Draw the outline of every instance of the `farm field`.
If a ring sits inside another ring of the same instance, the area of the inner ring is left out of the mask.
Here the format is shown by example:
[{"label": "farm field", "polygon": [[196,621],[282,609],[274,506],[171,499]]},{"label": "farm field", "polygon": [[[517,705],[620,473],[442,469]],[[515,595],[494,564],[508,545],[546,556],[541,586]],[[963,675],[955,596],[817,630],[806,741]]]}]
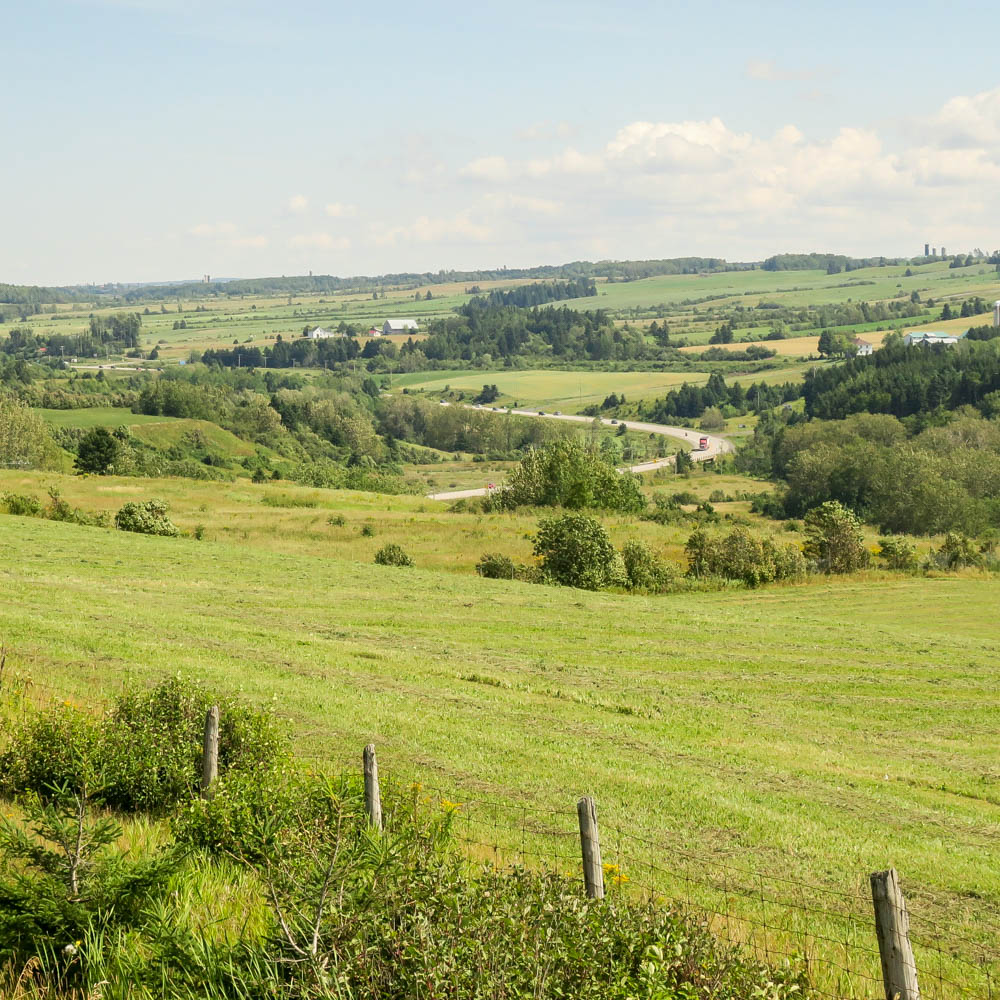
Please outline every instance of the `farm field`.
[{"label": "farm field", "polygon": [[605,819],[664,845],[663,867],[694,872],[707,858],[786,881],[859,894],[870,872],[894,864],[904,875],[916,934],[936,923],[940,939],[970,939],[987,955],[1000,933],[1000,868],[994,848],[1000,813],[994,704],[1000,679],[1000,642],[993,617],[1000,586],[982,577],[864,579],[663,598],[627,597],[368,565],[308,554],[189,539],[157,539],[6,516],[0,518],[0,630],[12,668],[31,677],[35,700],[68,699],[96,707],[128,680],[148,681],[179,672],[265,704],[273,700],[292,725],[301,755],[331,768],[354,767],[361,745],[374,739],[386,774],[424,782],[463,803],[487,798],[507,804],[494,833],[517,830],[527,808],[571,815],[576,795],[592,791]]},{"label": "farm field", "polygon": [[[498,405],[520,402],[524,407],[576,412],[587,406],[601,403],[611,393],[624,394],[628,402],[658,398],[685,382],[696,386],[708,381],[708,373],[697,371],[671,372],[619,372],[540,370],[512,371],[504,369],[497,371],[457,371],[412,373],[392,379],[393,390],[401,388],[431,394],[443,393],[446,386],[449,391],[476,395],[485,384],[496,384],[501,395]],[[780,382],[801,380],[804,370],[801,366],[761,371],[750,375],[726,375],[726,382]]]},{"label": "farm field", "polygon": [[[538,521],[533,513],[493,515],[448,512],[448,505],[419,496],[391,496],[344,490],[313,489],[286,482],[257,485],[243,479],[235,483],[204,482],[177,478],[84,477],[51,473],[0,470],[0,492],[31,494],[43,500],[50,486],[56,486],[68,503],[87,512],[106,512],[111,518],[124,503],[158,497],[170,504],[170,518],[187,534],[200,527],[206,539],[272,552],[371,563],[377,550],[389,542],[401,545],[420,567],[470,575],[483,552],[500,552],[526,564],[532,561],[531,535]],[[428,492],[482,487],[491,481],[503,483],[507,463],[458,462],[409,467],[409,473]],[[684,563],[683,546],[691,530],[688,526],[666,526],[608,515],[601,518],[617,546],[631,537],[641,538],[673,561]],[[671,492],[684,490],[706,500],[715,489],[730,494],[770,490],[770,485],[741,477],[702,472],[686,478],[662,471],[645,476],[652,490]],[[770,522],[749,514],[749,502],[716,503],[718,512],[744,515],[763,526]]]},{"label": "farm field", "polygon": [[133,413],[130,409],[122,407],[88,407],[72,409],[55,409],[37,408],[36,410],[52,427],[64,427],[81,428],[130,426],[172,422],[177,418]]}]

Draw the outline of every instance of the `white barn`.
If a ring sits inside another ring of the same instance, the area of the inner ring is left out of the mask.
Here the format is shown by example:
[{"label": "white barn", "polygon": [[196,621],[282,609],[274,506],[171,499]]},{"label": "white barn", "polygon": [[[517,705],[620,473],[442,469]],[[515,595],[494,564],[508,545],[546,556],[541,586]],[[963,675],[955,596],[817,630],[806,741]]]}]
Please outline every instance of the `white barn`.
[{"label": "white barn", "polygon": [[319,326],[311,330],[307,335],[309,338],[314,340],[341,337],[346,335],[335,331],[327,330]]},{"label": "white barn", "polygon": [[383,335],[388,336],[392,334],[400,334],[416,332],[418,329],[417,321],[412,319],[386,319],[382,328]]}]

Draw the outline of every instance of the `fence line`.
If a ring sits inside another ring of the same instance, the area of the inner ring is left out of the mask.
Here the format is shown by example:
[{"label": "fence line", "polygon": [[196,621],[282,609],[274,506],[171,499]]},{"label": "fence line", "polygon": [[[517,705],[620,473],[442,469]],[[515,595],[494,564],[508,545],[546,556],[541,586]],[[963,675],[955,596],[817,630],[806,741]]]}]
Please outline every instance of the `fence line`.
[{"label": "fence line", "polygon": [[[786,875],[761,872],[727,855],[721,858],[682,849],[636,832],[604,808],[597,823],[598,801],[567,795],[565,807],[553,808],[480,796],[458,797],[433,784],[398,780],[383,767],[381,779],[391,801],[411,803],[426,814],[448,812],[454,836],[471,862],[551,870],[581,880],[581,892],[594,898],[619,896],[675,907],[708,928],[725,946],[739,948],[763,964],[791,963],[805,968],[816,995],[845,1000],[881,1000],[888,996],[906,1000],[956,1000],[969,997],[994,1000],[994,983],[1000,976],[1000,943],[977,941],[945,928],[911,900],[908,908],[899,888],[907,873],[877,873],[895,879],[895,891],[881,902],[860,890],[810,884]],[[855,885],[876,875],[860,871],[851,875]],[[908,952],[899,946],[904,937]]]}]

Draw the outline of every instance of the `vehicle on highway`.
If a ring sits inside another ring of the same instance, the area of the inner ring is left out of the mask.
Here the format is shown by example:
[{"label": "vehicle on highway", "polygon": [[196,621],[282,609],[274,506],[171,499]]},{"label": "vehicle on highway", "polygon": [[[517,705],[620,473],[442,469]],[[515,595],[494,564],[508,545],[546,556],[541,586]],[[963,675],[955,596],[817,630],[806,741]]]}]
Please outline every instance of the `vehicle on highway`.
[{"label": "vehicle on highway", "polygon": [[617,425],[618,424],[618,420],[616,419],[611,419],[610,423],[613,425]]},{"label": "vehicle on highway", "polygon": [[544,411],[539,410],[538,413],[539,416],[546,415]]},{"label": "vehicle on highway", "polygon": [[699,450],[708,450],[709,446],[709,441],[708,437],[701,437],[699,440]]},{"label": "vehicle on highway", "polygon": [[561,411],[554,411],[554,415],[561,415]]}]

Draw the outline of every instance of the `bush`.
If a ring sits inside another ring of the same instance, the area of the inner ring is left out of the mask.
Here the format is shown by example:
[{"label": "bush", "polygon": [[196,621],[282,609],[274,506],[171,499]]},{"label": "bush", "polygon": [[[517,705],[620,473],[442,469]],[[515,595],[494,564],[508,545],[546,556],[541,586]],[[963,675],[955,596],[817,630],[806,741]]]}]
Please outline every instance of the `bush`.
[{"label": "bush", "polygon": [[915,545],[903,536],[891,536],[878,539],[879,548],[878,557],[884,561],[888,569],[907,572],[915,571],[918,566],[918,562]]},{"label": "bush", "polygon": [[510,474],[507,485],[492,492],[485,502],[490,510],[506,510],[524,506],[561,506],[573,510],[588,509],[613,510],[624,512],[640,512],[647,505],[638,478],[630,474],[620,474],[611,461],[573,441],[559,441],[542,448],[531,451]]},{"label": "bush", "polygon": [[809,511],[804,519],[806,538],[804,549],[806,557],[814,560],[820,570],[829,573],[847,573],[866,568],[870,562],[870,554],[865,544],[860,521],[854,512],[837,501],[828,501]]},{"label": "bush", "polygon": [[666,562],[659,557],[642,541],[631,539],[624,544],[621,555],[629,590],[657,593],[667,589],[674,580],[677,574],[672,564]]},{"label": "bush", "polygon": [[950,570],[983,565],[984,561],[983,555],[978,551],[973,541],[962,533],[948,532],[940,548],[932,553],[932,558],[938,566]]},{"label": "bush", "polygon": [[712,537],[703,531],[693,532],[684,547],[689,561],[688,575],[696,577],[714,576],[743,582],[747,587],[755,587],[772,581],[802,577],[806,571],[805,559],[796,545],[778,545],[771,538],[754,536],[745,526],[736,526],[726,537]]},{"label": "bush", "polygon": [[511,558],[505,555],[496,553],[485,553],[476,565],[476,572],[484,578],[495,579],[515,579],[517,575],[517,566]]},{"label": "bush", "polygon": [[476,566],[477,573],[484,578],[495,579],[514,579],[526,582],[535,583],[542,582],[542,575],[536,567],[516,563],[506,555],[497,553],[486,553],[480,559]]},{"label": "bush", "polygon": [[38,517],[42,516],[43,508],[39,499],[32,495],[24,495],[13,493],[4,493],[0,499],[9,515],[30,516]]},{"label": "bush", "polygon": [[81,794],[87,792],[106,805],[128,812],[159,812],[198,794],[205,714],[214,703],[220,706],[219,773],[238,772],[260,775],[285,759],[287,746],[272,714],[251,709],[230,698],[218,698],[196,685],[172,678],[149,691],[130,692],[120,696],[110,715],[100,719],[67,706],[53,709],[24,722],[0,757],[0,793],[11,795],[30,793],[44,795],[56,785]]},{"label": "bush", "polygon": [[78,472],[105,475],[113,473],[120,455],[120,446],[118,441],[105,427],[97,427],[87,432],[80,441],[74,466]]},{"label": "bush", "polygon": [[534,554],[541,558],[541,569],[545,578],[558,584],[592,590],[614,585],[625,585],[624,568],[603,526],[595,519],[583,514],[569,513],[540,520],[534,544]]},{"label": "bush", "polygon": [[394,566],[414,566],[412,558],[398,545],[394,543],[388,543],[378,550],[375,556],[374,562],[379,565]]},{"label": "bush", "polygon": [[147,501],[131,502],[124,505],[118,512],[115,518],[115,525],[118,530],[172,537],[179,535],[179,529],[165,516],[169,506],[163,501],[158,499],[151,499]]}]

